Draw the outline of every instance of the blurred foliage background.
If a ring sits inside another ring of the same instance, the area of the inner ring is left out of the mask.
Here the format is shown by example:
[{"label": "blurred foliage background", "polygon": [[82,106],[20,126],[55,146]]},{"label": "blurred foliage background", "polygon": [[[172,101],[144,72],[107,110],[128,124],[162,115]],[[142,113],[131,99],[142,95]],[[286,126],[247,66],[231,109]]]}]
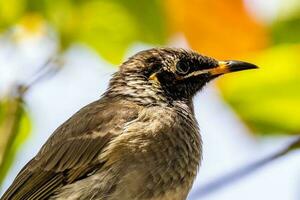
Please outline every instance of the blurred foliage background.
[{"label": "blurred foliage background", "polygon": [[201,53],[221,59],[227,59],[232,58],[246,60],[260,66],[260,70],[239,74],[233,74],[218,80],[217,85],[224,100],[233,109],[255,137],[276,137],[284,135],[298,136],[300,132],[300,1],[294,0],[282,0],[272,1],[276,5],[271,6],[258,0],[160,0],[53,0],[0,0],[0,41],[7,41],[12,44],[16,44],[42,37],[50,38],[55,45],[55,50],[51,56],[45,60],[45,64],[29,82],[17,80],[8,87],[1,86],[0,101],[0,185],[14,161],[15,155],[19,148],[26,140],[30,134],[32,123],[26,103],[23,98],[28,90],[46,75],[59,73],[60,69],[64,67],[64,54],[78,44],[83,45],[95,52],[109,63],[118,64],[123,60],[128,51],[134,44],[143,43],[153,46],[172,46],[179,39],[184,39],[189,47]]}]

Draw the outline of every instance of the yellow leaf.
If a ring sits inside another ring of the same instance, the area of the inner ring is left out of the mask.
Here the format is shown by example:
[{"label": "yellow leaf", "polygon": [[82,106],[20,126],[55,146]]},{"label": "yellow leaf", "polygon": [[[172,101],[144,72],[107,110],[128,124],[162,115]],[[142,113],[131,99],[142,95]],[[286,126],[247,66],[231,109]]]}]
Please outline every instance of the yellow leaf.
[{"label": "yellow leaf", "polygon": [[25,39],[36,37],[40,37],[46,34],[46,24],[43,17],[40,14],[36,13],[27,13],[27,14],[23,16],[17,24],[15,30],[13,37],[16,41],[21,41]]},{"label": "yellow leaf", "polygon": [[272,134],[276,133],[287,134],[300,134],[300,58],[299,60],[300,49],[300,45],[282,45],[263,51],[255,56],[251,57],[249,61],[258,65],[261,69],[244,72],[229,74],[218,80],[221,92],[225,99],[241,117],[255,132],[265,134]]}]

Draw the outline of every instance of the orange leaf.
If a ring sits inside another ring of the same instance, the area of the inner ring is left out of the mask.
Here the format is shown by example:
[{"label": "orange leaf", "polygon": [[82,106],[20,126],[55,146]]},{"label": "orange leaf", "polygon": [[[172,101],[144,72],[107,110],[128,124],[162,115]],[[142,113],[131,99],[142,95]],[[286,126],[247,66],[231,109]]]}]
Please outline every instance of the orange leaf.
[{"label": "orange leaf", "polygon": [[240,55],[263,48],[267,45],[268,41],[266,29],[260,24],[252,19],[245,10],[242,0],[226,0],[222,1],[218,0],[166,0],[166,8],[171,32],[183,32],[192,48],[205,54],[221,59],[233,57],[240,57]]}]

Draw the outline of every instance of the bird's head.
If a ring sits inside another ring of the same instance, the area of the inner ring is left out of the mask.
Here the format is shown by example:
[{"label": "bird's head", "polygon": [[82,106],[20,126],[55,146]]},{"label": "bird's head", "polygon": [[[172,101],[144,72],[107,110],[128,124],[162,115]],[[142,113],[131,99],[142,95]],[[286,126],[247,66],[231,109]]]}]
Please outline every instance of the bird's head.
[{"label": "bird's head", "polygon": [[158,99],[181,100],[191,100],[194,95],[207,83],[211,80],[221,75],[232,72],[257,68],[255,65],[245,62],[231,60],[221,61],[199,54],[193,51],[175,48],[155,48],[139,52],[122,64],[119,70],[111,81],[110,88],[113,92],[147,101],[154,101]]}]

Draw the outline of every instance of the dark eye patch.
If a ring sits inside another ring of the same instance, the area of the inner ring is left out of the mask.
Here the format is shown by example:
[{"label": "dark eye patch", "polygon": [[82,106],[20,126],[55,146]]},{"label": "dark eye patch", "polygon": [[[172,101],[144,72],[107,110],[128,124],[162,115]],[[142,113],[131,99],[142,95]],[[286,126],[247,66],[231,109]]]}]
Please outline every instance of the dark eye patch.
[{"label": "dark eye patch", "polygon": [[[218,63],[214,60],[204,56],[195,58],[188,57],[184,57],[180,58],[180,59],[176,65],[176,72],[178,68],[178,72],[183,72],[187,73],[193,71],[208,69],[209,69],[216,66],[217,64]],[[180,73],[178,74],[182,74],[184,73]]]}]

